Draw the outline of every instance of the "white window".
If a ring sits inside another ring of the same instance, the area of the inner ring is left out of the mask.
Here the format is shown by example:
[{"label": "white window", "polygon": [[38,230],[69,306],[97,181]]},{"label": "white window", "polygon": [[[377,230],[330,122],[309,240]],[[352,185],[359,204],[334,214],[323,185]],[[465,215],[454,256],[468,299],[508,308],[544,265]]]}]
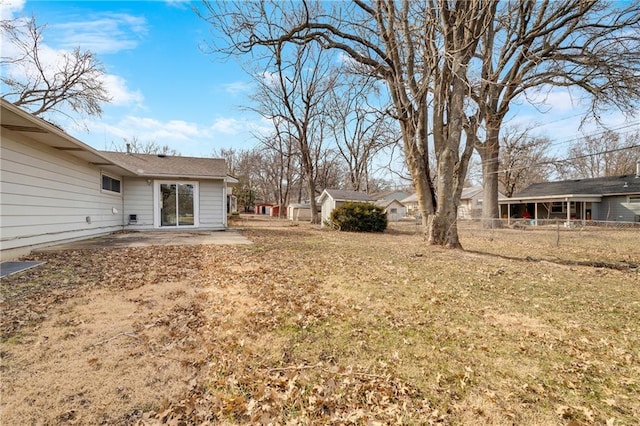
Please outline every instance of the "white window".
[{"label": "white window", "polygon": [[112,177],[105,174],[102,174],[101,190],[121,194],[121,181],[118,179]]}]

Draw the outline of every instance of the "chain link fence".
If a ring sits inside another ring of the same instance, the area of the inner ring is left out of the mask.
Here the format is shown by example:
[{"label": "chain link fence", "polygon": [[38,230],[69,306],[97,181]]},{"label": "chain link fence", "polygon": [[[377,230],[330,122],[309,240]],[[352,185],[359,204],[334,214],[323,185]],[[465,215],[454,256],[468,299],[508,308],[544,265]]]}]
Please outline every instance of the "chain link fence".
[{"label": "chain link fence", "polygon": [[[603,221],[561,220],[502,219],[482,220],[462,219],[457,221],[458,234],[463,247],[467,250],[493,254],[509,258],[574,262],[604,262],[609,263],[640,264],[640,222],[607,222]],[[401,233],[419,235],[424,233],[420,220],[407,219],[389,224],[389,229]]]}]

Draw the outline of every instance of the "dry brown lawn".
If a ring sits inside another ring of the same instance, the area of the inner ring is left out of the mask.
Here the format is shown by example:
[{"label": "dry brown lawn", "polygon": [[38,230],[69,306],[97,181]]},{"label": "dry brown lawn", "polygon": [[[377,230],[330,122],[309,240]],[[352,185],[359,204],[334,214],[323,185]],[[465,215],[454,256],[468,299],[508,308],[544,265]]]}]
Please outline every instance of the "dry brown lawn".
[{"label": "dry brown lawn", "polygon": [[462,229],[462,242],[467,252],[428,247],[412,226],[395,227],[383,234],[338,233],[306,225],[289,226],[287,222],[243,222],[244,232],[256,244],[249,246],[193,246],[87,250],[31,255],[47,264],[3,280],[0,361],[1,385],[0,424],[360,424],[631,425],[640,423],[640,232],[603,231],[593,237],[580,237],[575,244],[556,247],[555,240],[504,230],[485,233]]}]

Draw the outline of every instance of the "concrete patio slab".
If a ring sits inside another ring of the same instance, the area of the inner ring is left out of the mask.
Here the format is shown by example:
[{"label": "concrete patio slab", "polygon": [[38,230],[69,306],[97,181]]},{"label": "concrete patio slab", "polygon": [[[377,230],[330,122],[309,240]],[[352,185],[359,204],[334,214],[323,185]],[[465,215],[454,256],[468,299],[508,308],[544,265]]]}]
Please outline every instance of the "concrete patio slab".
[{"label": "concrete patio slab", "polygon": [[38,266],[45,263],[40,261],[4,261],[0,263],[0,278],[4,278],[4,277],[24,271]]},{"label": "concrete patio slab", "polygon": [[252,241],[243,236],[238,231],[228,230],[226,231],[195,231],[191,232],[183,231],[170,232],[156,231],[146,231],[118,232],[103,236],[61,244],[51,246],[34,250],[34,252],[48,252],[65,250],[84,249],[106,248],[125,247],[141,247],[161,245],[229,245],[252,244]]}]

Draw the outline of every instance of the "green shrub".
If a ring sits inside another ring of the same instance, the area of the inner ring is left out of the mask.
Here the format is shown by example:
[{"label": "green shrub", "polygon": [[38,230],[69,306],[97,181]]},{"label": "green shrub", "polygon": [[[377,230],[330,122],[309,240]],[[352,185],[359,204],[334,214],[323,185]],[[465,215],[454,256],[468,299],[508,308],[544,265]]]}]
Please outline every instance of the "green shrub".
[{"label": "green shrub", "polygon": [[387,216],[382,208],[369,203],[360,203],[348,202],[333,210],[330,216],[331,225],[335,228],[342,231],[361,232],[383,232],[387,226]]}]

